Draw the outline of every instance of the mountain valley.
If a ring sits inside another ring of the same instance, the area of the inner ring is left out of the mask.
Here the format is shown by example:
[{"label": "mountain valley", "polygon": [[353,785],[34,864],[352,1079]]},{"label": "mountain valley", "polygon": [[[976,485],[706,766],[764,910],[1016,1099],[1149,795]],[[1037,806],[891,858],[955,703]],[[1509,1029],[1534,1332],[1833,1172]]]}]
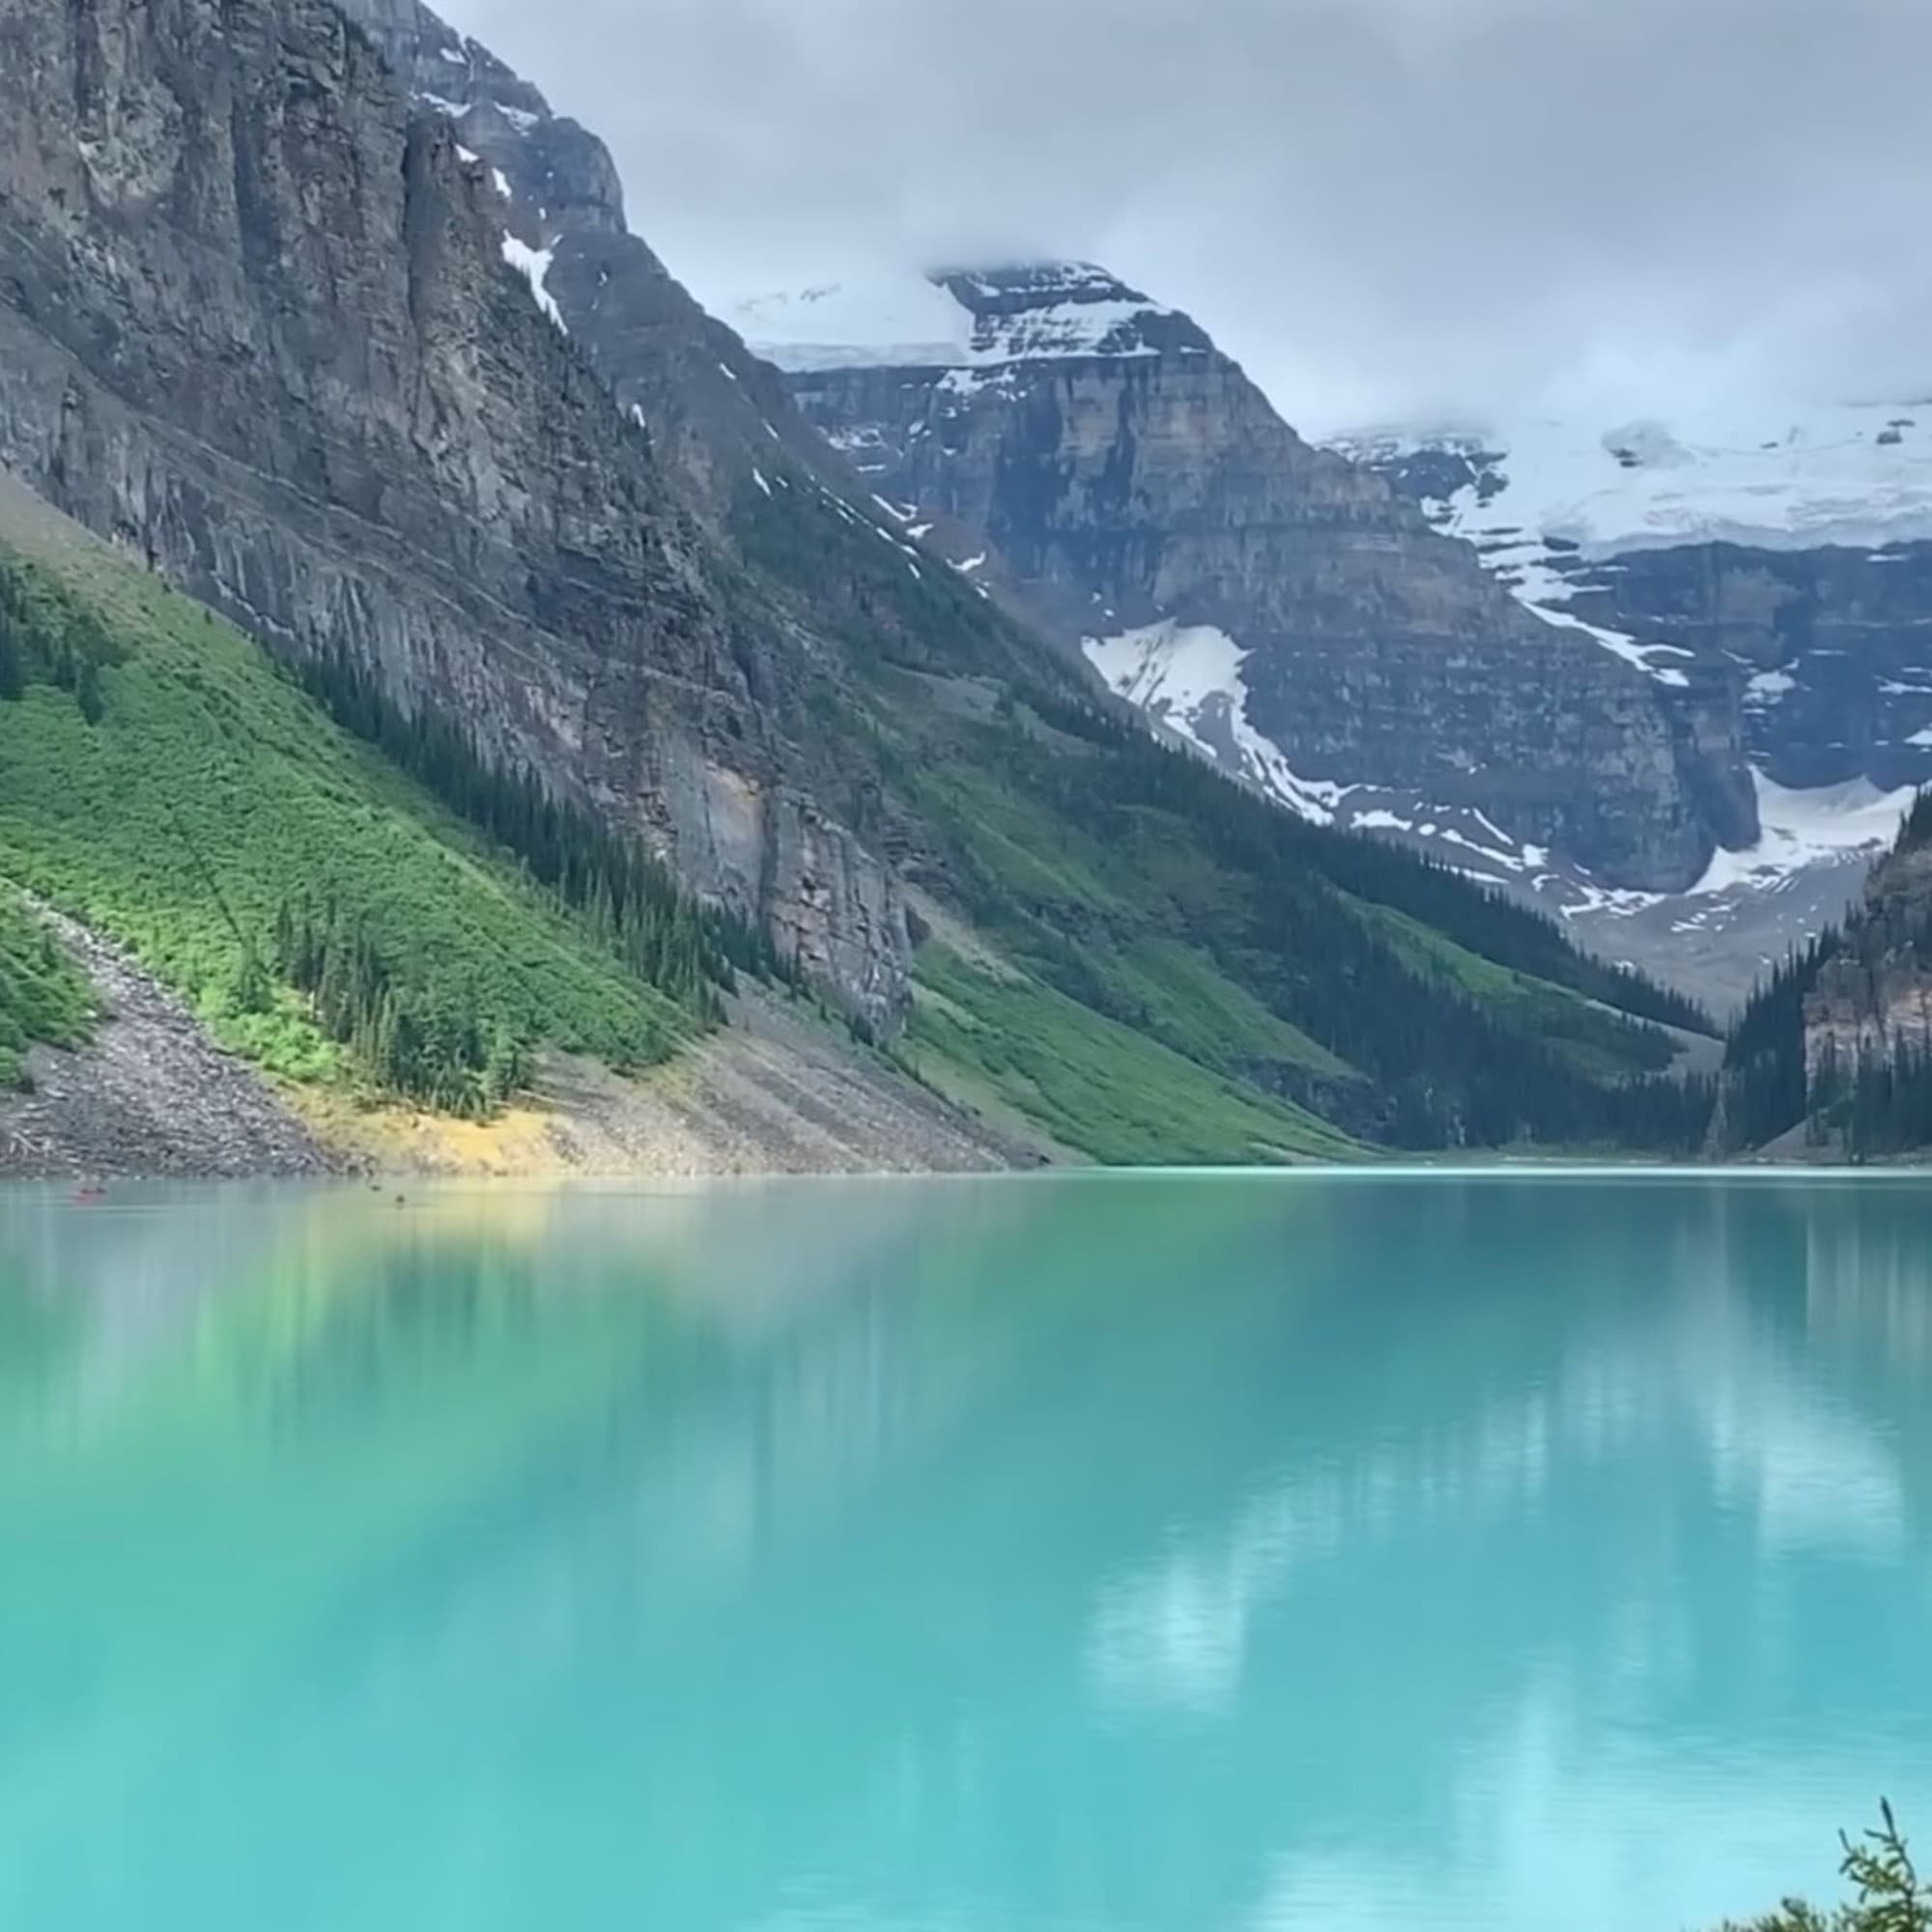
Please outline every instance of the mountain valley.
[{"label": "mountain valley", "polygon": [[[1912,413],[1890,406],[1814,412],[1778,436],[1679,443],[1657,423],[1589,438],[1537,423],[1507,439],[1384,432],[1304,444],[1196,324],[1094,267],[1066,265],[752,298],[733,317],[786,374],[801,405],[915,526],[936,531],[960,569],[1009,594],[1162,727],[1302,816],[1396,838],[1558,916],[1582,942],[1733,1012],[1771,965],[1844,913],[1932,765],[1932,688],[1918,678],[1924,604],[1918,550],[1932,527],[1932,477]],[[1499,613],[1474,563],[1519,607]],[[1458,549],[1432,547],[1412,515]]]},{"label": "mountain valley", "polygon": [[[1724,676],[1547,621],[1387,474],[1299,440],[1194,324],[1094,270],[972,270],[921,286],[885,362],[787,349],[773,310],[714,320],[626,226],[618,176],[603,145],[478,44],[405,0],[110,0],[78,15],[0,0],[0,52],[19,104],[0,146],[0,460],[25,490],[107,543],[36,547],[39,512],[0,521],[0,546],[21,557],[15,626],[40,662],[10,710],[34,727],[1,765],[8,876],[134,953],[232,1048],[326,1105],[497,1121],[602,1080],[678,1079],[755,1041],[759,1093],[860,1082],[887,1120],[929,1122],[927,1163],[1273,1161],[1515,1146],[1691,1152],[1703,1145],[1712,1022],[1697,1003],[1576,950],[1557,923],[1487,889],[1562,875],[1606,905],[1666,902],[1766,837],[1747,735]],[[242,753],[357,760],[429,842],[536,921],[508,979],[486,946],[461,994],[415,886],[352,846],[239,847],[176,785],[96,789],[93,843],[46,816],[106,745],[147,760],[192,717],[137,693],[194,694],[197,622],[236,695],[216,710]],[[878,1143],[797,1136],[725,1164],[877,1161]],[[675,1160],[715,1165],[726,1088],[712,1085]],[[612,1133],[598,1159],[663,1164],[662,1143]]]}]

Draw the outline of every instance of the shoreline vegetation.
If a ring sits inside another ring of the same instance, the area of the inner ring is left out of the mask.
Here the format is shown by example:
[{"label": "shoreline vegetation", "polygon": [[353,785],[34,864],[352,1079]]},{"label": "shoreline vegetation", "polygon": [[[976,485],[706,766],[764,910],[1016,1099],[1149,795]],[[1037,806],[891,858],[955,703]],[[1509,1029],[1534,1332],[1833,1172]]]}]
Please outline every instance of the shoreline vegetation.
[{"label": "shoreline vegetation", "polygon": [[[1505,1147],[1535,1129],[1555,1152],[1642,1145],[1691,1152],[1708,1095],[1671,1079],[1672,1026],[1700,1016],[1663,992],[1567,952],[1547,921],[1476,895],[1390,850],[1321,838],[1099,714],[1053,710],[1058,754],[1128,787],[1089,829],[1094,800],[1068,792],[1060,820],[1015,818],[1021,790],[1052,780],[1031,713],[967,724],[1019,749],[1024,773],[939,817],[981,842],[950,858],[972,916],[918,895],[911,1007],[903,1035],[886,1041],[837,1010],[758,928],[698,902],[650,855],[482,753],[465,730],[433,711],[406,717],[343,658],[291,670],[213,611],[0,477],[0,879],[144,973],[236,1074],[327,1149],[322,1165],[415,1173],[945,1171],[1001,1166],[1296,1165],[1430,1157],[1464,1138]],[[84,1000],[53,946],[36,937],[34,1000],[19,970],[0,989],[16,1067],[0,1089],[0,1172],[25,1172],[16,1087],[30,1053],[75,1090],[90,1060],[84,1022],[49,1011],[43,979]],[[216,1165],[165,1140],[145,1159],[129,1135],[82,1135],[101,1154],[49,1152],[51,1090],[30,1124],[41,1170],[175,1176],[250,1172],[226,1143]],[[1378,984],[1391,1037],[1371,1039],[1344,999],[1347,976],[1287,916],[1331,926]],[[1161,839],[1172,881],[1143,909],[1110,836],[1125,823]],[[1097,930],[1081,952],[1047,931],[1066,920]],[[1174,842],[1198,818],[1207,873]],[[905,778],[929,790],[950,760]]]},{"label": "shoreline vegetation", "polygon": [[1743,1921],[1727,1920],[1716,1932],[1932,1932],[1932,1884],[1923,1881],[1888,1800],[1880,1800],[1881,1824],[1853,1838],[1840,1832],[1840,1876],[1856,1894],[1855,1901],[1826,1912],[1804,1900],[1788,1899],[1771,1913]]},{"label": "shoreline vegetation", "polygon": [[[1706,1128],[1714,1109],[1748,1121],[1760,1088],[1790,1085],[1793,975],[1780,976],[1723,1050],[1707,1019],[1646,982],[1570,958],[1536,914],[1473,899],[1367,840],[1330,842],[1112,721],[1047,706],[1066,757],[1123,759],[1137,792],[1111,808],[1144,829],[1179,804],[1312,916],[1339,916],[1394,1032],[1373,1040],[1325,980],[1247,991],[1216,968],[1224,942],[1244,972],[1293,979],[1307,943],[1289,925],[1239,933],[1234,874],[1178,874],[1176,890],[1208,921],[1202,949],[1139,924],[1104,847],[1030,821],[1007,845],[1056,862],[1016,898],[1006,846],[972,858],[974,922],[918,895],[911,1010],[897,1038],[844,1017],[752,923],[701,904],[650,854],[482,753],[467,731],[432,709],[406,717],[344,657],[291,670],[209,610],[10,486],[0,511],[0,1171],[172,1177],[349,1171],[494,1175],[918,1171],[1054,1166],[1574,1170],[1580,1165],[1818,1167],[1834,1156],[1830,1136],[1792,1137],[1767,1154]],[[152,1018],[173,1001],[223,1063],[215,1084],[264,1122],[261,1161],[212,1124],[177,1145],[163,1094],[145,1096],[154,1144],[93,1121],[68,1151],[51,1118],[104,1042],[135,1057],[75,949],[118,948],[118,969],[150,976],[133,1004]],[[1106,918],[1077,957],[1026,905],[1075,881]],[[1011,800],[988,787],[957,823],[997,824]],[[1773,1075],[1758,1065],[1775,1016],[1781,1024]],[[62,1075],[32,1106],[35,1065]],[[1466,1033],[1468,1052],[1444,1058],[1443,1031]],[[48,912],[69,922],[64,941],[40,929]],[[1068,824],[1094,805],[1068,792]]]}]

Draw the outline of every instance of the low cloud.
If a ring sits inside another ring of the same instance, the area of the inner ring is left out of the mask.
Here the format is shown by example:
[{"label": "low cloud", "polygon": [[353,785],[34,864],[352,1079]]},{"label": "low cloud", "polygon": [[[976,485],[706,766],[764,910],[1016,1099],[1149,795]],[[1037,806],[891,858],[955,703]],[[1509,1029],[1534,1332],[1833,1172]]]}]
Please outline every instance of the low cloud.
[{"label": "low cloud", "polygon": [[611,142],[627,183],[634,223],[707,301],[836,278],[858,268],[1017,255],[1090,256],[1196,314],[1298,420],[1317,428],[1390,416],[1488,416],[1557,398],[1620,412],[1707,402],[1932,394],[1932,119],[1922,101],[1932,64],[1932,11],[1919,0],[453,0],[445,10]]}]

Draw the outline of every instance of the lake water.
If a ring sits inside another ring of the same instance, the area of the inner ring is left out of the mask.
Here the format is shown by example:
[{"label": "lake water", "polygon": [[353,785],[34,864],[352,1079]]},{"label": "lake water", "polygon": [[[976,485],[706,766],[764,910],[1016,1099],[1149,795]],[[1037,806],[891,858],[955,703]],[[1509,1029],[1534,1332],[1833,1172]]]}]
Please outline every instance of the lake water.
[{"label": "lake water", "polygon": [[1869,1823],[1884,1792],[1932,1838],[1932,1184],[1761,1179],[1469,1179],[1440,1176],[773,1184],[649,1193],[264,1191],[0,1196],[0,1924],[10,1932],[1670,1932],[1833,1884],[1836,1828]]}]

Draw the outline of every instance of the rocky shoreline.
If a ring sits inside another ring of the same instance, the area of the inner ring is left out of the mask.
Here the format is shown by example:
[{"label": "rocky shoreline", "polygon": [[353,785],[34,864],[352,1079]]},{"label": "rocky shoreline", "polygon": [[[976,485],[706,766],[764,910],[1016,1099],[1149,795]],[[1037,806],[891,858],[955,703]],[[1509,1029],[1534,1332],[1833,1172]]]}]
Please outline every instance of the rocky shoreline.
[{"label": "rocky shoreline", "polygon": [[1045,1153],[998,1135],[776,997],[753,992],[734,1001],[731,1024],[641,1082],[559,1054],[544,1055],[533,1091],[494,1122],[475,1123],[399,1109],[314,1106],[319,1132],[254,1067],[212,1043],[188,1008],[121,948],[42,905],[37,908],[96,986],[106,1015],[90,1044],[75,1052],[37,1046],[27,1058],[33,1091],[0,1095],[0,1180],[322,1179],[355,1174],[501,1178],[628,1177],[984,1172],[1038,1165]]},{"label": "rocky shoreline", "polygon": [[38,1047],[27,1057],[33,1091],[0,1097],[0,1176],[16,1179],[195,1179],[327,1177],[353,1170],[354,1164],[325,1146],[281,1100],[256,1070],[213,1044],[184,1002],[163,987],[125,951],[70,920],[42,908],[43,915],[95,985],[107,1014],[91,1044],[75,1052]]}]

